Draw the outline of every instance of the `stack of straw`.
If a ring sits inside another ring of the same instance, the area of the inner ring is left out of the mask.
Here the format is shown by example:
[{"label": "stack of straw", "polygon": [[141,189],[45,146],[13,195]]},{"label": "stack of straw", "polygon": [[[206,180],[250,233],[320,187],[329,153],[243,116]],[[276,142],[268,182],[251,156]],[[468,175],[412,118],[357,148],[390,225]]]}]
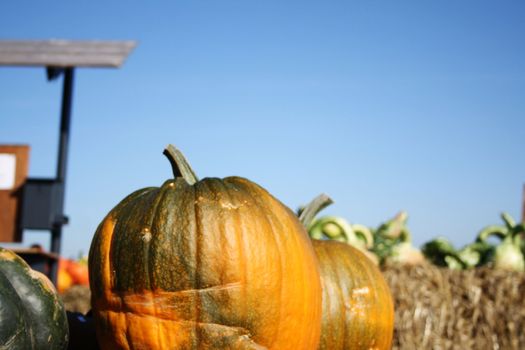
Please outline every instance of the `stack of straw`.
[{"label": "stack of straw", "polygon": [[441,268],[426,263],[418,266],[386,266],[383,271],[390,287],[395,301],[396,317],[393,349],[518,349],[525,349],[525,273],[509,272],[487,268],[481,268],[463,271],[457,271]]}]

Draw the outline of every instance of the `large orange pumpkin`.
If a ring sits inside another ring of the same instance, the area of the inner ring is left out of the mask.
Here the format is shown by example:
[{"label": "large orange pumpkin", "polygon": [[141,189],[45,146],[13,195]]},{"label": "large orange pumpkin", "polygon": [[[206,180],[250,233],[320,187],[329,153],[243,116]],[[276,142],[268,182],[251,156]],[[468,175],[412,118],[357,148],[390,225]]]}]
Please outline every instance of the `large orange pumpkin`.
[{"label": "large orange pumpkin", "polygon": [[304,228],[293,213],[264,189],[246,179],[238,177],[197,179],[181,153],[169,145],[165,153],[172,163],[175,179],[166,181],[160,188],[152,187],[134,192],[117,205],[104,219],[96,232],[90,249],[89,266],[92,305],[98,339],[102,348],[147,349],[261,349],[298,350],[317,349],[320,335],[321,295],[319,269],[311,243]]},{"label": "large orange pumpkin", "polygon": [[[320,265],[322,285],[322,320],[320,350],[341,350],[364,349],[386,350],[391,348],[394,326],[394,312],[393,301],[389,288],[378,267],[367,257],[362,252],[348,244],[329,240],[319,240],[314,239],[313,244]],[[332,202],[330,198],[322,194],[309,204],[300,216],[302,222],[307,226],[317,212]]]}]

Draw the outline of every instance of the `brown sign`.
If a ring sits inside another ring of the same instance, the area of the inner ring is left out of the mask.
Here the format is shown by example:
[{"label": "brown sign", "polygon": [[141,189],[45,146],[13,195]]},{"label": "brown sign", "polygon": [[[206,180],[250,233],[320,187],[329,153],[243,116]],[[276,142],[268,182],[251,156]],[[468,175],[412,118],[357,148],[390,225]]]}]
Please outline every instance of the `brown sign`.
[{"label": "brown sign", "polygon": [[22,231],[19,226],[21,202],[22,196],[22,189],[28,174],[29,145],[0,145],[0,242],[20,242],[22,239]]}]

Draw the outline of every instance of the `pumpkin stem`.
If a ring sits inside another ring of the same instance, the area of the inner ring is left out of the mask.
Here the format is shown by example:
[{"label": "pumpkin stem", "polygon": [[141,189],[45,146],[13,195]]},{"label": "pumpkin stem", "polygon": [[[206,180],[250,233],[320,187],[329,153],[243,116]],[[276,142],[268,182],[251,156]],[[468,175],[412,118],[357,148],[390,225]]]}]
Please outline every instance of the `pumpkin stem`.
[{"label": "pumpkin stem", "polygon": [[327,195],[323,193],[314,198],[309,204],[300,211],[299,218],[300,221],[307,229],[317,214],[323,209],[333,203],[333,200]]},{"label": "pumpkin stem", "polygon": [[182,177],[188,184],[192,185],[198,182],[198,178],[189,164],[185,157],[180,150],[173,146],[174,145],[169,144],[165,149],[163,153],[168,159],[171,164],[174,176],[174,178]]}]

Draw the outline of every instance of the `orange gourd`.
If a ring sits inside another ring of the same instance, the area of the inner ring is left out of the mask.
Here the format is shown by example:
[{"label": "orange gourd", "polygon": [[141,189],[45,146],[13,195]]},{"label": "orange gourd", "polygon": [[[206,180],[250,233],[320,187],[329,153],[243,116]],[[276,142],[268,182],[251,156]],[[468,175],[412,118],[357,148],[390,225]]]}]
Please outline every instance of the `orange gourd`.
[{"label": "orange gourd", "polygon": [[78,261],[71,260],[66,267],[66,271],[71,277],[73,281],[73,284],[80,285],[89,286],[89,276],[87,263],[83,263]]},{"label": "orange gourd", "polygon": [[175,179],[166,181],[162,186],[142,189],[131,194],[110,211],[98,228],[92,242],[88,259],[93,312],[98,340],[103,349],[252,349],[299,350],[317,349],[320,335],[321,295],[319,269],[311,243],[304,228],[292,211],[255,183],[239,177],[197,179],[181,153],[169,145],[165,152],[172,164]]},{"label": "orange gourd", "polygon": [[[313,244],[319,263],[321,271],[322,291],[322,318],[320,350],[363,350],[367,349],[386,350],[391,348],[394,326],[394,313],[393,300],[388,286],[378,267],[365,254],[348,244],[329,240],[319,240],[313,239]],[[312,201],[302,212],[300,216],[301,221],[307,226],[313,218],[317,212],[332,202],[326,195],[321,195]]]},{"label": "orange gourd", "polygon": [[73,279],[67,270],[68,267],[70,262],[66,259],[60,258],[58,263],[57,282],[57,289],[59,293],[63,293],[64,292],[68,289],[74,284]]}]

